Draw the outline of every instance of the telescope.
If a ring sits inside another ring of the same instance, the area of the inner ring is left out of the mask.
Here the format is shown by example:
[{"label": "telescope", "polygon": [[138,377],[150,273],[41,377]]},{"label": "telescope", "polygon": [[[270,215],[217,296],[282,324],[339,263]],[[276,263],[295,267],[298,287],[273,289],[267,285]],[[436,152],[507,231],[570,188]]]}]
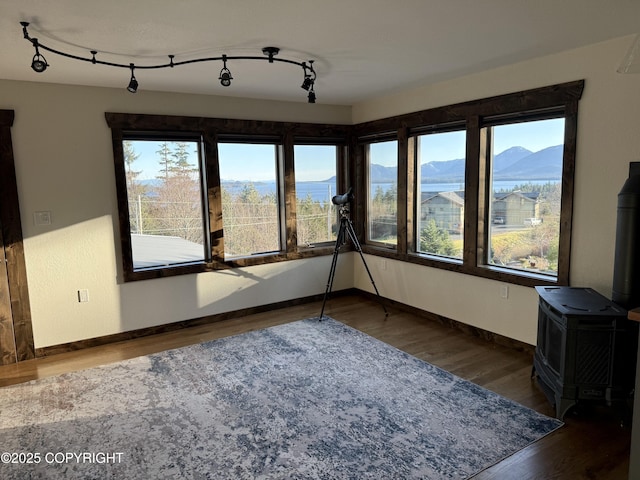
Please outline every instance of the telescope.
[{"label": "telescope", "polygon": [[344,205],[351,202],[354,198],[353,189],[354,188],[350,187],[347,192],[341,195],[337,195],[333,196],[331,200],[333,204],[338,206],[340,205]]},{"label": "telescope", "polygon": [[[362,250],[352,223],[349,217],[349,208],[347,204],[354,200],[353,188],[350,187],[346,193],[333,196],[331,200],[334,205],[339,206],[340,220],[340,227],[337,235],[331,267],[320,314],[319,320],[323,320],[326,302],[329,294],[331,292],[335,275],[339,251],[346,242],[349,238],[360,256],[375,292],[379,299],[381,298],[371,273],[366,263]],[[381,303],[383,309],[385,313],[385,319],[389,315],[383,303]]]}]

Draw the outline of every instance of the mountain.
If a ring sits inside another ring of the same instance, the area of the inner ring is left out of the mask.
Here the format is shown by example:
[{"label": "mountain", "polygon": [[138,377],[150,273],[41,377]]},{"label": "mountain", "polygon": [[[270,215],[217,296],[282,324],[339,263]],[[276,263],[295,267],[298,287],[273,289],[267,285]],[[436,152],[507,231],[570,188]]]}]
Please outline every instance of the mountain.
[{"label": "mountain", "polygon": [[[512,147],[495,156],[493,160],[494,180],[524,180],[533,179],[540,180],[561,178],[563,145],[558,145],[534,152],[520,146]],[[465,159],[454,159],[446,161],[432,161],[421,165],[421,177],[423,183],[462,183],[464,179]],[[372,163],[370,177],[372,183],[392,183],[397,181],[397,168],[384,166]]]},{"label": "mountain", "polygon": [[460,178],[463,178],[465,165],[465,159],[453,159],[455,160],[443,161],[435,161],[426,163],[421,165],[421,178],[430,180],[437,179],[441,183],[459,181]]},{"label": "mountain", "polygon": [[500,170],[494,168],[494,179],[499,180],[523,180],[530,179],[545,180],[560,179],[562,175],[563,145],[552,146],[531,154]]},{"label": "mountain", "polygon": [[533,154],[533,152],[527,149],[520,146],[516,146],[508,149],[495,156],[493,160],[493,167],[494,173],[509,167],[519,161]]},{"label": "mountain", "polygon": [[370,178],[372,183],[392,183],[397,182],[397,167],[388,167],[376,164],[371,164],[370,169]]},{"label": "mountain", "polygon": [[[460,183],[464,181],[465,159],[455,159],[447,161],[435,161],[426,163],[421,165],[421,177],[424,183]],[[520,146],[516,146],[508,149],[495,156],[493,160],[494,164],[494,171],[503,170],[530,156],[533,152]]]}]

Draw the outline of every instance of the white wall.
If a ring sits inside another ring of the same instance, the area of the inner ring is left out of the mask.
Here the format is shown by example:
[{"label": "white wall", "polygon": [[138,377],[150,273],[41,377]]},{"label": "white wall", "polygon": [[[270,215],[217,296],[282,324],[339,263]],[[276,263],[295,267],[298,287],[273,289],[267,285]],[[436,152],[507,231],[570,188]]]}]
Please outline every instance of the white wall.
[{"label": "white wall", "polygon": [[[8,81],[0,81],[0,108],[16,111],[12,133],[35,344],[38,348],[307,296],[324,292],[330,263],[329,257],[272,264],[232,270],[129,283],[119,282],[119,238],[111,134],[104,117],[106,111],[119,112],[335,123],[350,123],[351,108],[343,107],[140,91],[134,96],[122,89],[91,88]],[[349,288],[353,285],[351,256],[341,258],[341,275],[336,278],[334,289]],[[51,211],[52,226],[35,226],[32,215],[37,211]],[[78,289],[89,289],[90,302],[79,304],[77,296]]]},{"label": "white wall", "polygon": [[[612,284],[617,195],[628,175],[629,162],[640,160],[640,75],[620,75],[615,70],[634,38],[626,37],[591,46],[433,85],[354,105],[353,116],[355,123],[471,100],[575,80],[585,79],[585,88],[579,108],[570,284],[574,286],[589,286],[610,298]],[[500,283],[431,268],[388,261],[386,275],[380,258],[366,257],[376,274],[381,295],[475,326],[532,344],[536,343],[537,309],[537,295],[532,288],[509,285],[509,299],[500,298]],[[366,272],[360,271],[356,260],[356,287],[372,291]]]},{"label": "white wall", "polygon": [[[118,250],[117,212],[110,132],[104,119],[104,111],[312,122],[357,123],[423,109],[585,78],[585,90],[580,105],[575,187],[571,282],[575,286],[590,286],[610,297],[612,279],[617,194],[627,176],[629,161],[640,161],[640,76],[616,74],[615,68],[633,39],[628,37],[412,90],[347,107],[264,101],[207,96],[146,92],[130,95],[123,89],[88,88],[0,80],[0,108],[15,110],[16,118],[12,131],[25,243],[25,251],[36,348],[300,297],[324,292],[329,257],[266,265],[257,267],[123,284],[118,282]],[[537,319],[537,296],[532,288],[509,285],[509,299],[500,298],[500,282],[369,256],[365,257],[383,296],[534,345]],[[340,258],[344,274],[337,276],[335,288],[373,289],[358,257],[346,254]],[[49,227],[34,226],[33,212],[50,209],[54,223]],[[89,288],[91,302],[78,304],[76,290]],[[277,289],[270,288],[275,282],[259,282],[278,278]]]}]

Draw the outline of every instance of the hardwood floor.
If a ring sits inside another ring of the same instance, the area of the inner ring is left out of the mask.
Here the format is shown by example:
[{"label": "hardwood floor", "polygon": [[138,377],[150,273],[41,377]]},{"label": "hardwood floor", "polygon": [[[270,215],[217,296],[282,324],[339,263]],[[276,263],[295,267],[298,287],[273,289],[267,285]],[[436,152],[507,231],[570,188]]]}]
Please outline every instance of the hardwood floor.
[{"label": "hardwood floor", "polygon": [[[532,359],[530,354],[490,342],[426,318],[388,307],[389,317],[385,320],[383,310],[376,302],[357,295],[333,297],[327,303],[326,314],[338,320],[424,360],[545,414],[553,416],[553,410],[536,383],[530,379]],[[580,479],[627,480],[631,429],[621,425],[619,412],[609,407],[584,406],[566,415],[564,427],[477,475],[476,480]],[[162,334],[37,359],[0,367],[0,386],[8,385],[112,362],[297,320],[319,315],[321,302],[314,302]]]}]

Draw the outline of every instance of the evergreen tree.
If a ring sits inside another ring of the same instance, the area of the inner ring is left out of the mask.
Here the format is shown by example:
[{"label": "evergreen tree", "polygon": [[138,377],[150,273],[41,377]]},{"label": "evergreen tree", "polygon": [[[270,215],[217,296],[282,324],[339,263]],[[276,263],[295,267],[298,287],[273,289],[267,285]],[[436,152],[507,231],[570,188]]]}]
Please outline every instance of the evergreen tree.
[{"label": "evergreen tree", "polygon": [[422,229],[420,235],[420,251],[433,254],[448,256],[453,256],[456,252],[455,247],[447,231],[438,227],[434,219],[430,219]]},{"label": "evergreen tree", "polygon": [[142,171],[133,170],[133,165],[140,155],[136,153],[132,141],[123,141],[123,147],[127,193],[129,208],[130,227],[132,233],[144,233],[149,225],[146,220],[148,216],[147,212],[148,206],[146,199],[148,189],[138,181],[138,177]]}]

